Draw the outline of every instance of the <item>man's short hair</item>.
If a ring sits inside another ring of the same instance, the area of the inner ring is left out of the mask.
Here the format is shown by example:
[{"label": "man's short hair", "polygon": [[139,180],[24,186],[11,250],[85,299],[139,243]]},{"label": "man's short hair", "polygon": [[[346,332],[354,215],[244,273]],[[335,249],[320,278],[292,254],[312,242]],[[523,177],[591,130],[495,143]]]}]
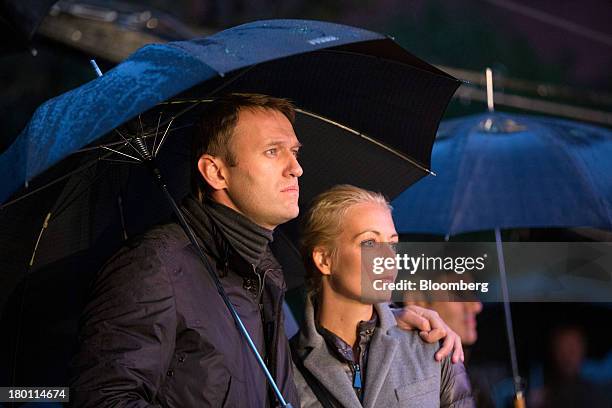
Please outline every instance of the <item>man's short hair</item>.
[{"label": "man's short hair", "polygon": [[237,165],[237,159],[231,148],[231,140],[238,121],[239,113],[243,110],[273,110],[282,113],[293,125],[295,118],[295,108],[289,100],[260,94],[232,93],[217,98],[208,104],[201,115],[192,140],[192,166],[191,183],[193,195],[201,201],[205,194],[210,191],[210,187],[198,171],[198,162],[202,155],[207,154],[220,158],[229,166]]}]

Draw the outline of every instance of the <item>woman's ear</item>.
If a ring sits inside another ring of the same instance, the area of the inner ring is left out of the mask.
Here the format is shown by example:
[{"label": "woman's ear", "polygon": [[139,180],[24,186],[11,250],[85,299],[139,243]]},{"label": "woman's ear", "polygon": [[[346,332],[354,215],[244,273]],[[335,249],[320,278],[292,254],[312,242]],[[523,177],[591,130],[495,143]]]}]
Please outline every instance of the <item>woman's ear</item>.
[{"label": "woman's ear", "polygon": [[203,154],[198,161],[198,169],[201,175],[208,184],[215,190],[221,190],[227,187],[227,183],[224,174],[224,162],[220,158],[207,154]]},{"label": "woman's ear", "polygon": [[314,264],[320,272],[324,275],[331,275],[331,255],[326,248],[321,246],[318,246],[313,249],[312,254],[312,259]]}]

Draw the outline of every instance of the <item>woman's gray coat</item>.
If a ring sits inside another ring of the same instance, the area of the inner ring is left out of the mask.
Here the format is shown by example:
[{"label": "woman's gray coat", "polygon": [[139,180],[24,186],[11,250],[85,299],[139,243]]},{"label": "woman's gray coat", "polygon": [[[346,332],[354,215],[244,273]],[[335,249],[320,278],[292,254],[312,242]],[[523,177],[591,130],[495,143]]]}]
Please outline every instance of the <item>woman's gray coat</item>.
[{"label": "woman's gray coat", "polygon": [[[438,343],[428,344],[420,338],[417,331],[406,331],[397,327],[395,318],[388,305],[383,303],[375,305],[380,321],[371,341],[365,378],[364,399],[363,406],[368,408],[417,407],[421,408],[438,407],[469,408],[474,406],[469,379],[462,363],[452,364],[448,357],[441,362],[435,361],[434,356],[439,347]],[[362,407],[357,397],[347,373],[347,366],[329,353],[325,340],[316,330],[313,305],[308,298],[305,314],[305,323],[298,335],[296,351],[304,366],[343,407]],[[294,374],[300,397],[302,407],[322,407],[298,368],[294,366]]]}]

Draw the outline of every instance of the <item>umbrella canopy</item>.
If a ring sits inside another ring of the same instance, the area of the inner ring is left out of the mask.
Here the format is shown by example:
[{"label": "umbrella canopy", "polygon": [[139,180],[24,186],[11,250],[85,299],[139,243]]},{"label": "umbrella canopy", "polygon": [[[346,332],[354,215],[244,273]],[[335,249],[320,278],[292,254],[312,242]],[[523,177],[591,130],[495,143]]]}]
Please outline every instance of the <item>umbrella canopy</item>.
[{"label": "umbrella canopy", "polygon": [[[54,165],[51,169],[16,194],[18,199],[77,168],[77,174],[69,181],[62,193],[53,192],[44,200],[39,192],[33,196],[36,202],[13,208],[5,202],[0,220],[6,227],[2,245],[5,253],[31,252],[20,259],[30,259],[35,239],[47,213],[51,213],[44,236],[38,243],[34,269],[91,247],[107,234],[118,238],[132,235],[165,218],[169,211],[141,166],[117,165],[100,161],[100,147],[121,140],[112,130],[145,111],[153,112],[150,122],[161,135],[167,126],[159,124],[158,111],[165,111],[164,121],[208,96],[231,91],[258,92],[292,99],[299,108],[295,131],[303,144],[300,161],[305,172],[300,181],[300,204],[305,205],[317,193],[335,184],[350,183],[383,192],[392,198],[427,173],[435,130],[446,106],[458,84],[453,78],[411,55],[385,36],[356,28],[321,22],[297,20],[276,20],[251,23],[224,31],[207,38],[144,47],[114,69],[74,90],[50,100],[39,108],[24,131],[0,158],[0,170],[6,177],[0,189],[0,201],[4,201],[16,189]],[[158,158],[174,197],[179,199],[189,191],[190,122],[197,117],[197,107],[175,120]],[[288,235],[295,238],[294,223],[284,227]],[[4,260],[6,270],[14,268],[15,261]],[[84,153],[69,155],[85,145],[90,145]],[[24,228],[25,213],[33,228]],[[129,146],[124,146],[123,152],[133,154]],[[91,189],[94,180],[105,180]],[[121,232],[109,233],[110,228]]]},{"label": "umbrella canopy", "polygon": [[587,226],[611,230],[612,224],[612,131],[604,128],[558,119],[505,113],[487,113],[442,122],[432,155],[432,168],[438,177],[428,177],[404,192],[393,202],[397,230],[406,233],[426,233],[450,235],[473,231],[525,227],[564,227]]}]

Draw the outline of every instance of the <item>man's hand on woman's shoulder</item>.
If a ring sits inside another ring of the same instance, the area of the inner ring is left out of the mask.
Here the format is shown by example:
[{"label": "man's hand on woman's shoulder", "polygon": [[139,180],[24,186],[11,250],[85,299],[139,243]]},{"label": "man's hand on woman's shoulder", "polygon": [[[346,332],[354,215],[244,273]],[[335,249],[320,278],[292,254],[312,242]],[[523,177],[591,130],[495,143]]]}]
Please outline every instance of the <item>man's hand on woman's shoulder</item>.
[{"label": "man's hand on woman's shoulder", "polygon": [[407,330],[419,330],[419,334],[422,339],[429,343],[434,343],[442,340],[442,346],[435,356],[436,360],[440,361],[447,356],[452,353],[451,361],[455,363],[464,361],[464,354],[460,337],[444,322],[436,311],[415,305],[408,305],[403,308],[396,308],[392,309],[397,321],[398,327]]}]

